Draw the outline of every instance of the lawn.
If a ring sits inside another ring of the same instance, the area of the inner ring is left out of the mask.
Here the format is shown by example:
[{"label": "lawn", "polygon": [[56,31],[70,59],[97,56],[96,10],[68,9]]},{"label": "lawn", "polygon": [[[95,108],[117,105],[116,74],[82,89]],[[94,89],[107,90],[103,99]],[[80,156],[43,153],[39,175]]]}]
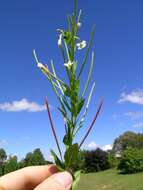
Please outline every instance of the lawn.
[{"label": "lawn", "polygon": [[86,174],[83,174],[80,182],[78,190],[143,190],[143,173],[134,174],[128,175],[124,175],[118,174],[117,170],[107,170],[103,172],[102,172]]}]

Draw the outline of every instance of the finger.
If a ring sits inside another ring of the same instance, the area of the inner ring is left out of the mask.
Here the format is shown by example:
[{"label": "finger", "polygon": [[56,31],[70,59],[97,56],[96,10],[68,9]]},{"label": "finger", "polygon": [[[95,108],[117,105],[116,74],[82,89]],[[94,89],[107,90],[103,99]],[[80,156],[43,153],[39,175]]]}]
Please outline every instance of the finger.
[{"label": "finger", "polygon": [[28,190],[32,189],[42,182],[43,181],[48,177],[57,172],[57,170],[56,166],[52,165],[48,165],[50,166],[39,166],[27,167],[16,171],[8,174],[0,178],[0,189],[9,190]]},{"label": "finger", "polygon": [[70,190],[72,183],[73,180],[71,174],[67,172],[59,172],[61,173],[57,173],[48,178],[34,189],[35,190]]}]

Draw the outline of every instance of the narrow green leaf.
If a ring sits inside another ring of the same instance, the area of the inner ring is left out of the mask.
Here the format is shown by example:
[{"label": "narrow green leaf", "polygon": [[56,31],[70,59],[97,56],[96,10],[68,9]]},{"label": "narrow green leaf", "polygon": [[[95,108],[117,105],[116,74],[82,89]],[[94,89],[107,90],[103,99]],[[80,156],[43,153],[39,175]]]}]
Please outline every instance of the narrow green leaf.
[{"label": "narrow green leaf", "polygon": [[87,102],[84,113],[83,114],[80,121],[79,125],[74,134],[74,138],[75,136],[80,129],[82,127],[85,120],[86,115],[87,115],[89,104],[91,100],[91,98],[93,94],[95,87],[95,82],[94,82],[91,89]]},{"label": "narrow green leaf", "polygon": [[77,7],[77,0],[74,0],[74,17],[76,17]]},{"label": "narrow green leaf", "polygon": [[66,99],[64,98],[63,97],[63,101],[67,109],[71,112],[71,108]]},{"label": "narrow green leaf", "polygon": [[63,142],[64,144],[69,146],[70,144],[71,146],[72,141],[72,137],[70,128],[68,128],[67,132],[63,139]]},{"label": "narrow green leaf", "polygon": [[67,114],[63,108],[59,108],[58,106],[58,110],[62,113],[63,117],[67,119],[67,117],[68,119]]},{"label": "narrow green leaf", "polygon": [[95,32],[95,28],[96,30],[95,25],[92,30],[91,36],[90,39],[89,44],[86,51],[83,61],[81,65],[81,67],[77,78],[79,79],[81,75],[86,62],[88,57],[89,53],[92,43]]},{"label": "narrow green leaf", "polygon": [[78,148],[78,144],[76,143],[72,145],[66,150],[64,157],[65,161],[65,165],[66,169],[72,168],[72,165],[73,167],[76,163],[78,159],[78,153],[79,149]]},{"label": "narrow green leaf", "polygon": [[51,149],[50,151],[52,156],[53,156],[56,166],[61,170],[65,169],[64,168],[64,164],[63,163],[58,157],[55,152]]},{"label": "narrow green leaf", "polygon": [[94,52],[92,52],[92,55],[90,68],[87,80],[85,86],[84,90],[82,94],[82,96],[83,98],[85,94],[89,85],[90,81],[93,68],[94,62]]},{"label": "narrow green leaf", "polygon": [[64,94],[69,97],[71,96],[71,92],[69,87],[67,86],[64,90]]},{"label": "narrow green leaf", "polygon": [[78,172],[75,172],[74,176],[74,180],[72,186],[72,190],[77,190],[77,188],[81,175],[81,171],[76,171]]},{"label": "narrow green leaf", "polygon": [[71,29],[71,28],[70,15],[67,15],[66,19],[67,18],[68,27],[68,31],[72,30]]},{"label": "narrow green leaf", "polygon": [[[56,71],[55,73],[55,68],[53,62],[53,60],[51,60],[51,67],[54,75],[57,79]],[[58,80],[56,80],[57,83],[60,90],[62,94],[64,94],[62,86]]]},{"label": "narrow green leaf", "polygon": [[81,9],[80,9],[78,17],[78,21],[76,22],[80,22],[82,11]]},{"label": "narrow green leaf", "polygon": [[77,107],[77,114],[79,114],[84,104],[85,101],[86,100],[81,98],[78,102]]}]

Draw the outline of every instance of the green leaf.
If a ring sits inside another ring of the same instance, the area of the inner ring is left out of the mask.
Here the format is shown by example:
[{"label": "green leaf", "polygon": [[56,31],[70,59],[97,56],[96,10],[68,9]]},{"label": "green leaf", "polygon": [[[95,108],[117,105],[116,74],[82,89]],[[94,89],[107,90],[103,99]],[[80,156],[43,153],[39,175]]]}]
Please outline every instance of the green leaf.
[{"label": "green leaf", "polygon": [[74,180],[72,186],[72,190],[77,190],[77,186],[81,176],[81,171],[76,171],[78,172],[75,172],[74,176]]},{"label": "green leaf", "polygon": [[72,165],[73,167],[76,163],[78,159],[78,153],[79,149],[78,148],[78,144],[76,143],[72,145],[66,150],[64,157],[65,161],[65,165],[66,169],[72,168]]},{"label": "green leaf", "polygon": [[71,84],[71,90],[72,88],[71,93],[71,102],[72,108],[71,111],[72,109],[72,114],[75,116],[77,116],[77,107],[78,99],[79,85],[79,80],[73,79],[72,78],[71,82],[70,86]]},{"label": "green leaf", "polygon": [[62,170],[66,167],[64,167],[64,163],[59,159],[55,152],[51,149],[50,151],[52,156],[53,156],[55,163],[58,168],[58,169]]},{"label": "green leaf", "polygon": [[90,39],[89,44],[86,51],[83,61],[81,65],[81,67],[77,78],[79,79],[81,75],[86,62],[88,58],[89,53],[92,43],[95,32],[95,28],[96,30],[95,25],[92,30],[92,31]]},{"label": "green leaf", "polygon": [[[51,66],[53,73],[53,75],[57,78],[57,75],[56,74],[54,64],[52,59],[51,62]],[[56,81],[60,90],[62,94],[64,94],[62,84],[61,86],[60,82],[57,80]]]},{"label": "green leaf", "polygon": [[69,87],[67,85],[66,88],[64,90],[64,94],[69,97],[71,96],[71,92]]},{"label": "green leaf", "polygon": [[63,108],[59,108],[58,106],[58,109],[62,114],[64,118],[68,119],[67,114]]},{"label": "green leaf", "polygon": [[83,98],[85,94],[89,85],[90,81],[93,68],[94,62],[94,52],[92,52],[92,55],[90,68],[87,80],[85,86],[84,90],[82,94],[82,96]]},{"label": "green leaf", "polygon": [[67,101],[65,96],[64,95],[63,99],[62,99],[67,109],[71,112],[71,110],[70,106]]},{"label": "green leaf", "polygon": [[81,98],[78,103],[77,108],[77,114],[79,114],[84,104],[85,101],[86,100]]},{"label": "green leaf", "polygon": [[85,120],[85,118],[87,114],[89,106],[89,104],[91,100],[95,87],[95,81],[93,84],[90,92],[88,98],[86,105],[85,110],[83,114],[79,123],[79,125],[74,134],[74,138],[77,133],[81,128],[82,127]]},{"label": "green leaf", "polygon": [[64,144],[69,146],[70,144],[71,146],[72,141],[72,137],[70,128],[68,128],[68,130],[66,134],[63,139]]}]

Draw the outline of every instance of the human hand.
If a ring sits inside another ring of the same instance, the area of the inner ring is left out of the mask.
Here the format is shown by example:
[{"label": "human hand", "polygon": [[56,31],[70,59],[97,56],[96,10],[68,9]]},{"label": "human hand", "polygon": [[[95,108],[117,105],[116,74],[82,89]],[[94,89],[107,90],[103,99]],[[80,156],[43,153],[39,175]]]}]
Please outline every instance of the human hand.
[{"label": "human hand", "polygon": [[56,166],[52,165],[47,165],[49,166],[37,166],[27,167],[8,174],[0,178],[0,190],[69,190],[72,184],[72,176],[67,172],[57,172],[57,170]]}]

